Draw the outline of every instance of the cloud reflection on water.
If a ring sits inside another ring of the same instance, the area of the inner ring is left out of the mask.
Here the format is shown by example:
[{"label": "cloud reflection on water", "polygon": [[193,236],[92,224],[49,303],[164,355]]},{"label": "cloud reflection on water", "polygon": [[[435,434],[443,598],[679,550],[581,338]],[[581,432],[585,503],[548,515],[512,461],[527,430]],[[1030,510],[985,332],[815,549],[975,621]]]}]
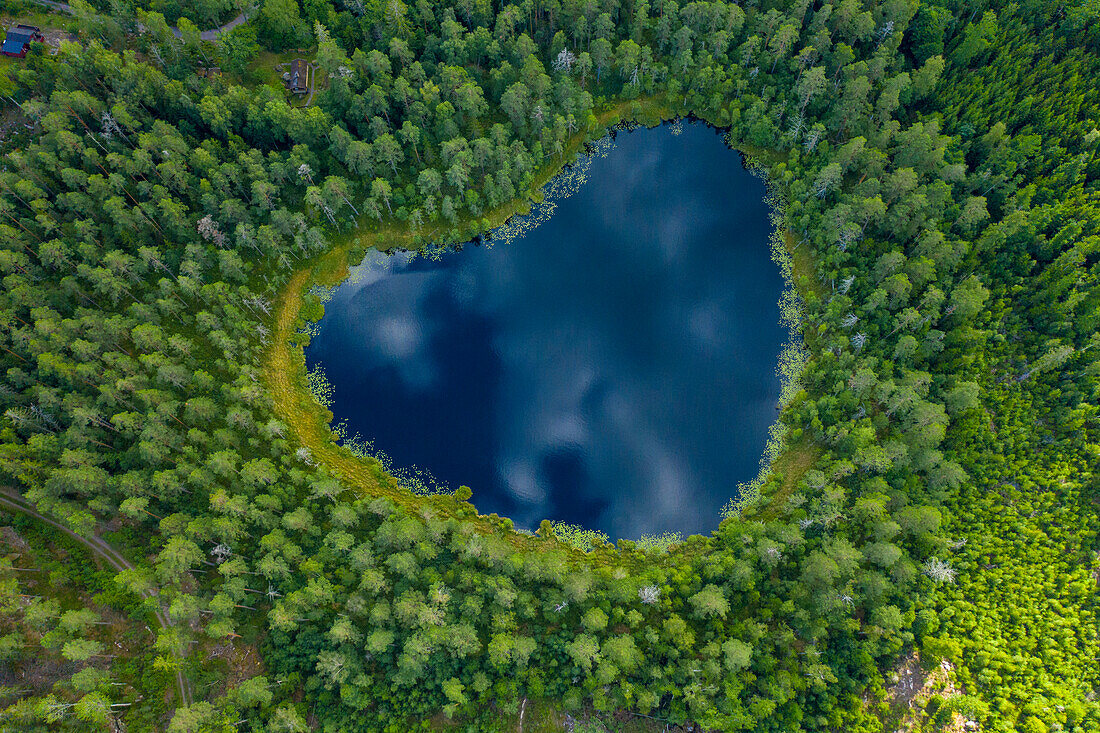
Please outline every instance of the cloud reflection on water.
[{"label": "cloud reflection on water", "polygon": [[336,391],[335,415],[387,452],[398,465],[419,465],[450,485],[470,484],[479,511],[496,511],[530,528],[546,517],[581,523],[618,537],[665,531],[707,532],[717,524],[717,511],[738,485],[754,476],[780,389],[774,366],[787,333],[779,325],[780,275],[768,258],[768,221],[761,182],[748,174],[712,130],[689,124],[679,137],[660,129],[621,135],[609,157],[593,162],[586,185],[561,203],[551,219],[519,239],[493,248],[470,245],[435,262],[374,254],[337,290],[307,355],[310,363],[323,362]]}]

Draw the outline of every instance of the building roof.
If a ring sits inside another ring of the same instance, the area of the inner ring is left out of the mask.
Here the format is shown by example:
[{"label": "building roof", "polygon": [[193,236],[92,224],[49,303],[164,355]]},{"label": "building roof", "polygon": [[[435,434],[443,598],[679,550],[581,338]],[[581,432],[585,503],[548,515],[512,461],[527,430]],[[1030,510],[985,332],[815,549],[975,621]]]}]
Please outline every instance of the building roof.
[{"label": "building roof", "polygon": [[18,25],[8,29],[0,51],[4,53],[12,53],[19,54],[23,52],[24,46],[30,43],[40,32],[37,27],[22,25]]},{"label": "building roof", "polygon": [[293,90],[304,90],[307,86],[307,63],[303,60],[293,60],[290,65],[290,76],[288,82],[289,87]]},{"label": "building roof", "polygon": [[19,54],[23,52],[25,46],[29,40],[8,35],[3,42],[0,52],[7,53],[12,53]]},{"label": "building roof", "polygon": [[37,27],[22,25],[17,25],[7,30],[7,35],[4,41],[14,40],[23,43],[27,43],[33,40],[34,36],[41,32]]}]

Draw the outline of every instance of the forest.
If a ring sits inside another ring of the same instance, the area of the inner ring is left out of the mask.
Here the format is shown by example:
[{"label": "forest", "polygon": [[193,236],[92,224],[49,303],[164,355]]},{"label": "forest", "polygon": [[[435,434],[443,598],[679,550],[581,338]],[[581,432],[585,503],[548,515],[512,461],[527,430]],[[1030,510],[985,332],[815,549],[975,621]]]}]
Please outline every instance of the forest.
[{"label": "forest", "polygon": [[[1088,0],[520,0],[261,0],[253,10],[229,0],[72,0],[67,14],[10,0],[4,17],[47,17],[71,36],[0,64],[4,127],[0,176],[0,538],[0,729],[26,731],[662,731],[1098,731],[1100,538],[1100,6]],[[609,129],[688,117],[714,125],[767,179],[802,350],[785,394],[768,471],[739,488],[713,533],[676,542],[606,541],[544,522],[533,534],[476,511],[477,488],[420,496],[329,432],[327,410],[311,397],[301,353],[331,285],[369,248],[430,248],[466,242],[523,213],[544,184]],[[271,65],[301,56],[314,61],[310,102],[288,96]],[[207,41],[201,32],[245,12],[245,21]]]}]

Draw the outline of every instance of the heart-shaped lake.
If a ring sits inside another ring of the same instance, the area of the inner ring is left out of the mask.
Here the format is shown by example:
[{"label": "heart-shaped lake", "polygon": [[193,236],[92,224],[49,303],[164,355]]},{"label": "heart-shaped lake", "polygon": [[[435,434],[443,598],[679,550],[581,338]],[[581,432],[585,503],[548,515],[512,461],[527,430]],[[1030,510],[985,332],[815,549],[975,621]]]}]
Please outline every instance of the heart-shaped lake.
[{"label": "heart-shaped lake", "polygon": [[781,390],[775,365],[789,335],[779,320],[783,281],[769,251],[770,222],[763,181],[747,172],[716,131],[700,123],[618,133],[613,147],[588,161],[586,181],[538,226],[492,247],[469,245],[436,259],[372,253],[333,294],[306,354],[309,369],[321,365],[334,389],[334,417],[389,456],[394,468],[418,467],[452,488],[470,485],[477,510],[511,517],[519,527],[533,528],[544,518],[576,523],[622,538],[668,531],[709,533],[739,483],[755,477]]}]

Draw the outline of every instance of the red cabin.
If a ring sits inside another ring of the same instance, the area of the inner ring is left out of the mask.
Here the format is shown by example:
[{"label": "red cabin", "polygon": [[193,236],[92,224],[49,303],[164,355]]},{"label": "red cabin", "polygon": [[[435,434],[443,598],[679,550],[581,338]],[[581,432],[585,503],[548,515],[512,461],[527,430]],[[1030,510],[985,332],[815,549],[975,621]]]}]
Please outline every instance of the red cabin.
[{"label": "red cabin", "polygon": [[3,55],[20,58],[25,57],[32,41],[44,42],[45,38],[38,27],[20,24],[8,29],[0,51]]}]

